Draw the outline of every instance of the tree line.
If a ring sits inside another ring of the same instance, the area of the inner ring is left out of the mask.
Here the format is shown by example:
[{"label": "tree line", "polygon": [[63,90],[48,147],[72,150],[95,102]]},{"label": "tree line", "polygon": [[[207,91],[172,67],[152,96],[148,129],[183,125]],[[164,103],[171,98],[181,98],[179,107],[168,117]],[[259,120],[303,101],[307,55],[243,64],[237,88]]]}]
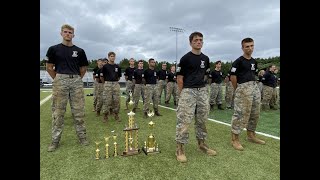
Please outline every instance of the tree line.
[{"label": "tree line", "polygon": [[[258,65],[258,70],[265,69],[271,65],[276,65],[276,66],[279,70],[277,76],[280,77],[280,56],[275,56],[277,57],[261,58],[256,58]],[[228,61],[228,60],[225,62],[222,61],[221,72],[226,76],[231,68],[233,61]],[[167,65],[167,69],[170,70],[171,66],[173,66],[176,64],[164,61],[156,61],[156,69],[159,70],[161,69],[163,63],[166,63]],[[129,59],[125,58],[120,61],[119,65],[122,71],[124,72],[124,71],[128,66],[129,68]],[[95,68],[97,65],[97,59],[93,59],[95,60],[89,60],[89,64],[88,68],[91,69]],[[210,65],[211,69],[214,69],[215,67],[215,62],[217,61],[211,60]],[[144,69],[146,69],[148,66],[148,60],[143,60],[144,65]],[[46,60],[44,59],[40,61],[40,66],[45,66],[45,64]],[[138,61],[137,59],[134,66],[137,67]]]}]

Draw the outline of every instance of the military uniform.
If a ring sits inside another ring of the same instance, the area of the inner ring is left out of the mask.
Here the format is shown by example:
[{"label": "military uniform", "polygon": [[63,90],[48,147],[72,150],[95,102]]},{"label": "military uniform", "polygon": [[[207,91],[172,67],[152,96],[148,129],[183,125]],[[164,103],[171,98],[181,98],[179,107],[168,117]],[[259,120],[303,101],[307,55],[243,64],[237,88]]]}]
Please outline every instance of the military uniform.
[{"label": "military uniform", "polygon": [[94,83],[93,84],[93,108],[94,106],[93,111],[96,111],[97,100],[97,96],[95,95],[99,92],[97,92],[98,90],[97,85],[98,87],[98,81],[97,83],[96,78],[99,77],[99,73],[97,77],[97,70],[98,72],[99,68],[97,65],[93,70]]},{"label": "military uniform", "polygon": [[129,95],[130,91],[132,93],[134,93],[134,89],[132,79],[133,79],[134,71],[137,68],[132,67],[134,68],[129,67],[127,69],[126,67],[124,74],[127,78],[126,85],[126,109],[128,109],[128,102],[130,101],[130,97]]},{"label": "military uniform", "polygon": [[262,81],[263,85],[261,106],[262,110],[269,110],[271,106],[270,103],[271,100],[273,95],[275,92],[275,88],[277,84],[277,78],[274,74],[274,73],[268,70],[269,71],[266,71],[262,78]]},{"label": "military uniform", "polygon": [[157,72],[153,69],[148,68],[148,69],[145,70],[143,74],[144,76],[145,82],[146,84],[144,90],[145,88],[145,101],[143,110],[144,112],[144,116],[145,118],[147,113],[150,109],[149,105],[150,107],[151,100],[152,100],[154,112],[158,114],[159,113],[158,109],[159,97],[159,92],[157,82],[158,76]]},{"label": "military uniform", "polygon": [[164,70],[162,69],[158,71],[157,74],[159,81],[158,81],[159,99],[158,97],[159,101],[158,103],[161,104],[161,101],[162,91],[164,91],[164,99],[166,99],[167,94],[167,90],[166,88],[167,84],[166,80],[168,76],[168,74],[167,70]]},{"label": "military uniform", "polygon": [[111,114],[110,109],[113,109],[113,112],[117,121],[120,121],[118,114],[119,114],[120,104],[120,86],[118,81],[122,75],[121,70],[118,64],[112,64],[106,63],[102,68],[102,70],[100,76],[102,76],[105,82],[104,83],[103,98],[104,98],[103,102],[103,106],[102,108],[104,115],[104,122],[106,122],[108,115]]},{"label": "military uniform", "polygon": [[138,106],[138,104],[140,97],[141,96],[143,100],[143,105],[145,101],[144,92],[145,86],[142,82],[142,78],[144,77],[144,73],[143,75],[144,70],[142,69],[137,69],[139,68],[135,69],[133,78],[134,86],[134,96],[133,94],[134,108],[133,107],[134,111]]},{"label": "military uniform", "polygon": [[223,78],[222,73],[221,71],[213,70],[208,77],[212,79],[210,87],[211,87],[210,98],[210,106],[212,107],[216,104],[218,105],[219,109],[222,109],[221,104],[222,106],[222,80]]},{"label": "military uniform", "polygon": [[178,102],[178,89],[176,81],[176,72],[172,73],[171,71],[169,74],[168,72],[168,76],[167,91],[166,99],[165,103],[168,104],[169,104],[169,102],[172,94],[174,101],[174,105],[176,106]]},{"label": "military uniform", "polygon": [[97,71],[96,76],[96,90],[97,88],[96,95],[97,102],[96,106],[97,116],[100,116],[100,114],[103,104],[103,95],[104,85],[100,78],[100,74],[102,70],[102,68],[101,68]]},{"label": "military uniform", "polygon": [[[84,66],[88,66],[88,62],[85,51],[75,45],[71,46],[66,46],[61,43],[49,48],[46,55],[48,59],[48,63],[54,64],[56,73],[56,75],[52,83],[53,87],[52,92],[52,144],[58,144],[60,140],[63,131],[64,121],[64,116],[66,111],[66,107],[69,99],[73,119],[75,124],[76,133],[81,143],[88,144],[86,137],[86,129],[84,121],[85,111],[85,101],[84,96],[83,83],[82,79],[80,75],[80,67]],[[58,146],[54,146],[54,148],[47,151],[53,151]]]}]

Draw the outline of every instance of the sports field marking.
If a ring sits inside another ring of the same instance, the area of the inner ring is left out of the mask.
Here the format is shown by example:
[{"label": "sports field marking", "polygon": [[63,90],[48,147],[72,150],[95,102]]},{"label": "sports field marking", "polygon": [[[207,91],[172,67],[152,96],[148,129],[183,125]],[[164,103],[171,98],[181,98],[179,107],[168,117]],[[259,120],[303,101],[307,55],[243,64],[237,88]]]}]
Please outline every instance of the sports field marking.
[{"label": "sports field marking", "polygon": [[40,106],[50,99],[52,96],[52,94],[51,94],[45,98],[44,99],[40,101]]},{"label": "sports field marking", "polygon": [[[256,134],[258,134],[268,137],[275,139],[280,140],[280,137],[275,136],[261,132],[256,131]],[[230,124],[213,119],[209,118],[208,119],[208,120],[221,124],[229,126],[231,126],[231,124]],[[177,110],[169,107],[168,107],[160,105],[157,105],[163,108],[166,108],[167,109],[176,111]],[[121,97],[126,98],[125,96],[121,96]],[[141,99],[140,102],[142,102]],[[243,129],[246,130],[246,128]]]}]

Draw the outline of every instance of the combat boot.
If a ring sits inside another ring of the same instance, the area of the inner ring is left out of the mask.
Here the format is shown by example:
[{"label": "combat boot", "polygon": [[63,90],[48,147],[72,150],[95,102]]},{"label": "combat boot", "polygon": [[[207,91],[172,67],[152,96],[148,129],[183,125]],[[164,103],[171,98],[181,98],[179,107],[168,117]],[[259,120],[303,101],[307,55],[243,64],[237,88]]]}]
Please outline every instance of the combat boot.
[{"label": "combat boot", "polygon": [[121,122],[120,118],[118,113],[115,113],[114,115],[115,119],[117,122]]},{"label": "combat boot", "polygon": [[265,143],[266,142],[257,138],[254,131],[251,131],[247,130],[247,140],[250,142],[264,145]]},{"label": "combat boot", "polygon": [[108,112],[107,112],[103,114],[105,115],[104,116],[102,121],[105,123],[108,121]]},{"label": "combat boot", "polygon": [[169,106],[169,101],[165,101],[165,106]]},{"label": "combat boot", "polygon": [[136,108],[134,108],[133,107],[132,112],[136,113]]},{"label": "combat boot", "polygon": [[198,146],[201,151],[211,156],[214,156],[218,153],[212,149],[209,148],[207,144],[204,143],[204,140],[200,139],[198,139]]},{"label": "combat boot", "polygon": [[223,107],[222,109],[222,104],[218,104],[218,109],[223,110],[225,109]]},{"label": "combat boot", "polygon": [[148,116],[147,112],[144,112],[143,117],[144,118],[148,118]]},{"label": "combat boot", "polygon": [[126,108],[123,110],[128,110],[129,109],[128,106],[128,102],[126,102]]},{"label": "combat boot", "polygon": [[85,146],[89,145],[89,141],[85,138],[80,138],[79,140],[81,145]]},{"label": "combat boot", "polygon": [[97,111],[96,113],[96,117],[99,117],[100,115],[100,111]]},{"label": "combat boot", "polygon": [[242,150],[244,149],[240,143],[239,138],[239,134],[236,134],[232,133],[232,139],[231,143],[234,148],[235,149],[240,151],[244,151]]},{"label": "combat boot", "polygon": [[187,159],[184,152],[183,148],[183,144],[181,143],[177,143],[176,153],[176,157],[178,161],[183,163],[188,161],[187,160]]},{"label": "combat boot", "polygon": [[264,111],[270,110],[270,106],[267,104],[262,104],[261,106],[261,110]]},{"label": "combat boot", "polygon": [[52,142],[49,146],[47,151],[49,152],[53,152],[54,151],[58,148],[59,144],[58,142]]},{"label": "combat boot", "polygon": [[278,110],[278,109],[277,105],[270,105],[270,109],[274,110]]},{"label": "combat boot", "polygon": [[156,112],[155,110],[155,115],[158,116],[163,116],[159,113],[158,109]]},{"label": "combat boot", "polygon": [[214,110],[214,104],[210,104],[210,111]]}]

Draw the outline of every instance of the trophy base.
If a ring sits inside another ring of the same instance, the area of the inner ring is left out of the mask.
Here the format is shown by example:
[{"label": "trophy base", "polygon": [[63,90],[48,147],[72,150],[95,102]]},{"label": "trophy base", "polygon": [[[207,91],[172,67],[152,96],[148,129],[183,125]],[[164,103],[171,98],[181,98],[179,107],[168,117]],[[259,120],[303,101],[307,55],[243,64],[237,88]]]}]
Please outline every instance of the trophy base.
[{"label": "trophy base", "polygon": [[141,152],[140,149],[132,149],[134,150],[130,150],[127,152],[124,151],[122,155],[122,156],[127,157],[125,156],[130,156],[139,154]]},{"label": "trophy base", "polygon": [[161,153],[161,151],[159,150],[153,150],[153,148],[143,148],[145,147],[142,148],[143,152],[147,155],[150,154],[154,154]]}]

